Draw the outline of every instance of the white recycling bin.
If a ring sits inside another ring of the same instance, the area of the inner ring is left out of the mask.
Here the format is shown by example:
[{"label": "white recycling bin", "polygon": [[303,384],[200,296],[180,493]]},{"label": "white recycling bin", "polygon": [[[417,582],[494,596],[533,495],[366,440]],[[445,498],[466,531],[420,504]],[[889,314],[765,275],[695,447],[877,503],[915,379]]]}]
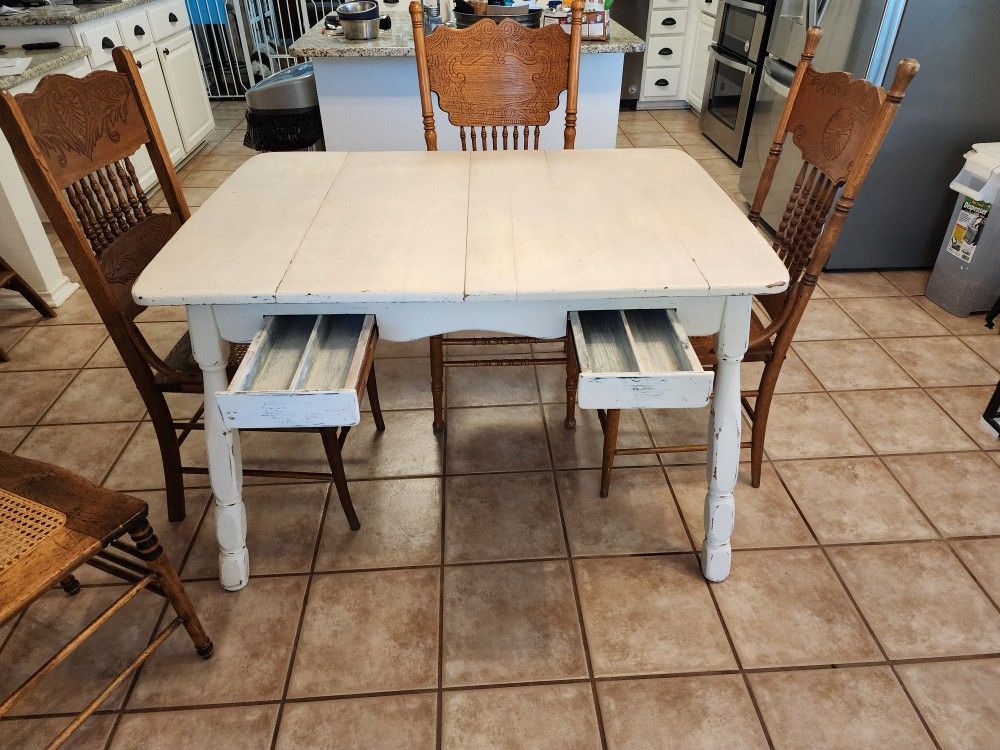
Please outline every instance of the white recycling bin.
[{"label": "white recycling bin", "polygon": [[977,143],[965,156],[966,164],[949,187],[960,194],[926,291],[926,296],[947,311],[959,317],[988,310],[1000,296],[1000,205],[995,205],[1000,191],[1000,143]]}]

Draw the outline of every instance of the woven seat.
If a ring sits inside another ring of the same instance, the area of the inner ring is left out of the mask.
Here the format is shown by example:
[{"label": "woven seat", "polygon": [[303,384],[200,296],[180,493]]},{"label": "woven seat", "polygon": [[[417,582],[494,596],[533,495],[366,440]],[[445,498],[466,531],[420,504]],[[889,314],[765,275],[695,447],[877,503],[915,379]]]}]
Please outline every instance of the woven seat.
[{"label": "woven seat", "polygon": [[19,560],[24,558],[51,536],[65,526],[66,518],[64,514],[40,504],[1,489],[0,490],[0,576]]},{"label": "woven seat", "polygon": [[[177,380],[162,373],[156,373],[154,381],[165,390],[169,390],[176,386],[180,389],[200,391],[201,371],[193,355],[189,333],[185,333],[175,344],[164,358],[164,362],[170,369],[190,376],[193,382],[186,383],[182,386],[178,384]],[[245,343],[231,344],[227,366],[227,375],[231,379],[245,355],[249,345]]]}]

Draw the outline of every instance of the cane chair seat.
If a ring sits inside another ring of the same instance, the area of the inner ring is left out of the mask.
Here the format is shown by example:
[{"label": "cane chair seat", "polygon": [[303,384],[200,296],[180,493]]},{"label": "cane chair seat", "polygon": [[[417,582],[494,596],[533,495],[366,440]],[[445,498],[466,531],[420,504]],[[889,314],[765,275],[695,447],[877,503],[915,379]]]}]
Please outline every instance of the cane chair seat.
[{"label": "cane chair seat", "polygon": [[[771,339],[761,338],[766,327],[756,311],[752,311],[749,336],[750,345],[743,359],[744,362],[765,362],[770,360],[773,354],[773,345]],[[714,336],[708,335],[706,336],[691,336],[690,340],[702,365],[706,367],[715,365],[717,360],[714,350]]]},{"label": "cane chair seat", "polygon": [[[190,376],[190,383],[186,378],[183,382],[184,390],[201,391],[201,384],[202,371],[194,358],[189,334],[185,333],[174,345],[164,359],[164,363],[175,372]],[[245,355],[249,345],[245,343],[230,344],[229,358],[227,364],[227,376],[231,379]],[[157,373],[154,382],[164,390],[169,390],[175,386],[179,388],[181,384],[173,377],[164,373]]]}]

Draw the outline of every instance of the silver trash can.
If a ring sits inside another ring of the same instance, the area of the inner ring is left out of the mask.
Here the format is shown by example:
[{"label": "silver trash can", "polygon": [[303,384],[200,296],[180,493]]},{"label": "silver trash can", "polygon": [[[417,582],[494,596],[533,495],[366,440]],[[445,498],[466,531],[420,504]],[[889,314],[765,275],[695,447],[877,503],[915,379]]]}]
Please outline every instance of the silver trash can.
[{"label": "silver trash can", "polygon": [[258,151],[323,150],[323,133],[312,62],[305,62],[276,73],[259,82],[246,92],[247,110],[246,114],[247,128],[244,145]]}]

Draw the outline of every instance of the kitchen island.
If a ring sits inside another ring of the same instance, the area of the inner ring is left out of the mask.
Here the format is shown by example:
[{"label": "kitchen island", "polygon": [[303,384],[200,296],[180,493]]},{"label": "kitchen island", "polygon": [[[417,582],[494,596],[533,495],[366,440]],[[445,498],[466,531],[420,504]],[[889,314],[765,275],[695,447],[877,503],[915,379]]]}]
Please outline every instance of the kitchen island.
[{"label": "kitchen island", "polygon": [[[392,28],[372,41],[354,41],[325,33],[322,21],[293,43],[290,53],[313,61],[326,147],[330,151],[387,150],[424,150],[424,143],[411,22],[404,0],[394,7],[382,3],[383,11],[391,17]],[[612,20],[609,41],[582,41],[576,148],[615,148],[622,72],[625,53],[644,51],[645,42]],[[542,128],[540,149],[561,149],[563,144],[564,94],[547,127]],[[438,147],[442,150],[459,150],[460,144],[456,128],[450,133],[446,115],[438,110],[436,114],[439,131]]]}]

